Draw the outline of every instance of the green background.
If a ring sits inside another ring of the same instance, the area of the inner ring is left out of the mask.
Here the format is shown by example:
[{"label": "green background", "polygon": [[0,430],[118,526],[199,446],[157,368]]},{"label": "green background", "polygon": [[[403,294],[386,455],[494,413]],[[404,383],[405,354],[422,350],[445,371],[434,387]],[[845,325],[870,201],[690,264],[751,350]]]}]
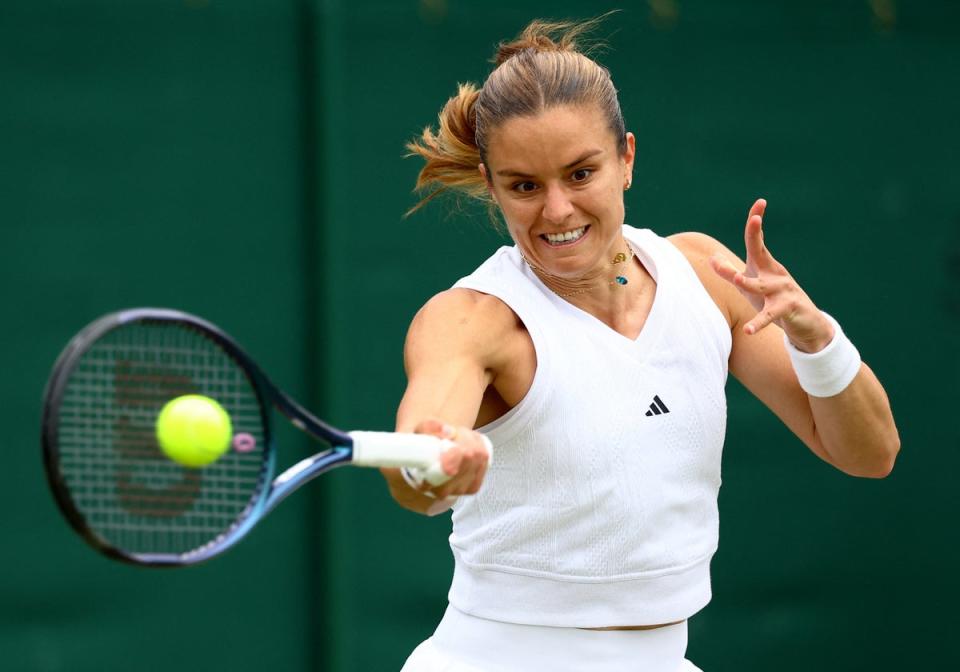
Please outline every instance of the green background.
[{"label": "green background", "polygon": [[[236,337],[280,386],[340,427],[388,430],[404,385],[400,350],[407,325],[421,303],[472,269],[501,243],[479,209],[434,206],[404,221],[418,164],[402,158],[404,141],[430,122],[459,81],[483,81],[494,46],[537,16],[586,17],[617,7],[612,3],[414,0],[3,0],[0,9],[0,286],[3,312],[0,391],[5,466],[0,494],[0,670],[395,670],[442,615],[452,564],[446,544],[449,519],[424,519],[393,506],[378,474],[349,469],[331,474],[292,497],[235,550],[203,567],[155,572],[118,565],[97,555],[71,534],[46,491],[39,451],[40,401],[50,365],[71,335],[99,314],[134,305],[166,305],[201,314]],[[735,382],[730,383],[730,421],[725,453],[721,545],[713,565],[715,600],[690,622],[690,658],[706,670],[891,670],[952,667],[960,577],[957,527],[960,431],[955,416],[960,316],[960,4],[946,0],[806,2],[652,0],[624,4],[601,30],[611,48],[599,59],[611,69],[639,149],[634,188],[627,194],[628,222],[660,232],[703,230],[740,252],[746,210],[757,196],[769,199],[765,240],[817,303],[837,316],[889,392],[904,444],[895,472],[884,481],[852,480],[822,464]],[[311,447],[292,430],[280,430],[281,464],[307,455]]]}]

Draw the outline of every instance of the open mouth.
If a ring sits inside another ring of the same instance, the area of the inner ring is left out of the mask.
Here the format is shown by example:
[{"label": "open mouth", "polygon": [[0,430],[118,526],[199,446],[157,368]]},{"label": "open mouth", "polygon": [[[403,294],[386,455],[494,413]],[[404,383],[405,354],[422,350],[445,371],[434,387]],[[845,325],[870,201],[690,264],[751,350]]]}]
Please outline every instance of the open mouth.
[{"label": "open mouth", "polygon": [[559,233],[544,233],[539,236],[551,246],[561,246],[573,244],[583,237],[589,228],[589,224],[575,229]]}]

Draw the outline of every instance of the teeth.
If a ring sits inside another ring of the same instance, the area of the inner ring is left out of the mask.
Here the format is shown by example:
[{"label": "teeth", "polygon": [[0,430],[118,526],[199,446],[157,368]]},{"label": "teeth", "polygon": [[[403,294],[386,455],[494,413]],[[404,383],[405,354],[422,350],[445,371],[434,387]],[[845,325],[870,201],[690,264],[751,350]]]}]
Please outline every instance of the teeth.
[{"label": "teeth", "polygon": [[573,241],[578,239],[585,233],[586,228],[585,226],[574,230],[556,234],[547,233],[543,235],[549,243],[556,244]]}]

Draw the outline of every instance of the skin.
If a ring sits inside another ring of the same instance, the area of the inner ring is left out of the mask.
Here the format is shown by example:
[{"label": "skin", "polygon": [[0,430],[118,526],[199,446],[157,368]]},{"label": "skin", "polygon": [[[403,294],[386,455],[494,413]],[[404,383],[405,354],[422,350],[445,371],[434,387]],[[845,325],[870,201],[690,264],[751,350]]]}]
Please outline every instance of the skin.
[{"label": "skin", "polygon": [[[625,286],[609,285],[612,257],[627,248],[620,229],[624,219],[623,192],[630,184],[635,152],[635,137],[627,133],[626,149],[621,155],[600,111],[592,106],[559,106],[532,117],[512,118],[491,133],[486,164],[479,167],[517,245],[548,286],[559,293],[587,289],[565,299],[632,339],[642,331],[656,292],[656,283],[636,258],[624,271],[630,282]],[[759,199],[750,207],[745,227],[745,261],[705,233],[682,233],[668,238],[685,255],[730,327],[733,340],[728,371],[769,408],[821,459],[852,476],[882,478],[890,473],[900,447],[899,439],[885,391],[865,363],[852,383],[841,393],[831,398],[811,398],[800,387],[783,343],[784,332],[797,349],[818,352],[834,338],[832,325],[764,244],[763,226],[766,201]],[[450,289],[430,299],[414,318],[404,347],[408,385],[398,410],[397,431],[429,433],[454,440],[454,446],[442,456],[442,466],[451,479],[437,488],[411,489],[394,469],[382,469],[393,497],[406,508],[432,516],[448,509],[458,496],[477,493],[487,470],[487,454],[475,429],[497,418],[521,401],[531,386],[537,358],[530,336],[516,315],[499,299],[467,289]],[[587,226],[586,233],[574,244],[551,246],[543,236]],[[653,628],[666,624],[614,624],[613,628]]]}]

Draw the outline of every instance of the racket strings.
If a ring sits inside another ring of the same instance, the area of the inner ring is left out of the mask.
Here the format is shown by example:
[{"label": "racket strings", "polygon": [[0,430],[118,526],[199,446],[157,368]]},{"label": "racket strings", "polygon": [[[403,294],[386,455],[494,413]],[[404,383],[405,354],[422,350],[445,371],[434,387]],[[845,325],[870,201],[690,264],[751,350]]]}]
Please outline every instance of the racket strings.
[{"label": "racket strings", "polygon": [[[255,502],[266,481],[265,434],[256,391],[242,368],[217,344],[201,333],[178,324],[139,322],[116,328],[91,346],[77,364],[68,382],[60,408],[58,438],[60,470],[74,504],[89,529],[109,545],[131,553],[184,554],[202,548],[229,530]],[[231,417],[234,432],[252,435],[256,448],[247,452],[230,451],[218,461],[202,469],[189,469],[169,460],[160,450],[155,434],[155,422],[161,408],[169,399],[186,394],[201,394],[217,400]]]}]

